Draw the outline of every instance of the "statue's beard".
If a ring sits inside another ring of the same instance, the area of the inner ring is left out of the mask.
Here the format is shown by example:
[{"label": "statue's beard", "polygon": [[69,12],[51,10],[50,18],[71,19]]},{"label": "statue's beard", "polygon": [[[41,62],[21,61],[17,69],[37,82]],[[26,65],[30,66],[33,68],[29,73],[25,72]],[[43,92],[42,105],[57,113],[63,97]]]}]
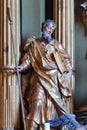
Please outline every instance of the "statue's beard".
[{"label": "statue's beard", "polygon": [[52,36],[46,32],[43,32],[42,35],[42,39],[45,41],[50,42],[52,40]]}]

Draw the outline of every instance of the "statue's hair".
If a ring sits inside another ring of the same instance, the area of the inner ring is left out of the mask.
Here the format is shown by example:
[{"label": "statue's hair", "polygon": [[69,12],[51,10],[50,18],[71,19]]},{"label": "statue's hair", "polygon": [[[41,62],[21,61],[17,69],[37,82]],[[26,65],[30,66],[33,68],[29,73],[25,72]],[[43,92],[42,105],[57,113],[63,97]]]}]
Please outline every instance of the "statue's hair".
[{"label": "statue's hair", "polygon": [[43,32],[43,28],[45,28],[45,27],[50,25],[51,23],[53,26],[54,31],[56,27],[56,24],[54,20],[48,19],[46,20],[42,23],[41,31]]}]

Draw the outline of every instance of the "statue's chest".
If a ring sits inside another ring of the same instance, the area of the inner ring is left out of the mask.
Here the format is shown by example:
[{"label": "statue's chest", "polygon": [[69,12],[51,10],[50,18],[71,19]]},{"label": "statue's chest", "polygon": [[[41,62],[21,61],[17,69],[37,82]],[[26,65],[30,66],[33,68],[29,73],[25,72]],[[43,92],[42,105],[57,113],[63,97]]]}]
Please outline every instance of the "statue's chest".
[{"label": "statue's chest", "polygon": [[55,50],[54,46],[51,44],[39,44],[39,46],[37,46],[37,54],[36,52],[37,55],[36,56],[40,64],[41,64],[46,67],[50,68],[55,67],[56,68],[55,60],[54,56]]},{"label": "statue's chest", "polygon": [[42,44],[41,44],[39,49],[40,49],[42,56],[46,57],[47,58],[52,58],[55,51],[55,49],[53,45],[49,44],[46,45]]}]

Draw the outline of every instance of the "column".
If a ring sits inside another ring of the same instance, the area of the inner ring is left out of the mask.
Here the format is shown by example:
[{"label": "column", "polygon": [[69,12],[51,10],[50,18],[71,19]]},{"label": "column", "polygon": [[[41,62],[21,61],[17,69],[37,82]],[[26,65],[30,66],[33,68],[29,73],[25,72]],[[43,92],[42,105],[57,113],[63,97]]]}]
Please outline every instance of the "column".
[{"label": "column", "polygon": [[16,74],[14,74],[11,72],[13,67],[15,66],[15,60],[13,48],[11,34],[10,27],[10,23],[7,16],[7,8],[10,8],[10,12],[12,17],[13,25],[13,35],[15,46],[15,47],[17,62],[19,61],[20,53],[19,54],[20,38],[21,40],[20,35],[20,1],[18,0],[0,0],[0,37],[1,35],[0,40],[0,128],[7,129],[7,128],[14,129],[19,129],[20,127],[20,110],[19,91],[18,87]]}]

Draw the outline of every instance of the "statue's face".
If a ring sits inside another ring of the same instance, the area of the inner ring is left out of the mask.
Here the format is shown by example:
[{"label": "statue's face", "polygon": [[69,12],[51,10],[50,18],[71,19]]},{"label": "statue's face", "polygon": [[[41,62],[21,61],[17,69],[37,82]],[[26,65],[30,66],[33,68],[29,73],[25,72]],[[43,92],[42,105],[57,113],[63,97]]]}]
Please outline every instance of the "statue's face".
[{"label": "statue's face", "polygon": [[53,24],[51,23],[47,25],[43,28],[42,36],[43,38],[44,39],[49,42],[52,40],[52,36],[51,36],[54,30]]},{"label": "statue's face", "polygon": [[50,24],[43,29],[43,33],[44,31],[47,36],[51,36],[54,30],[53,25],[51,22]]}]

